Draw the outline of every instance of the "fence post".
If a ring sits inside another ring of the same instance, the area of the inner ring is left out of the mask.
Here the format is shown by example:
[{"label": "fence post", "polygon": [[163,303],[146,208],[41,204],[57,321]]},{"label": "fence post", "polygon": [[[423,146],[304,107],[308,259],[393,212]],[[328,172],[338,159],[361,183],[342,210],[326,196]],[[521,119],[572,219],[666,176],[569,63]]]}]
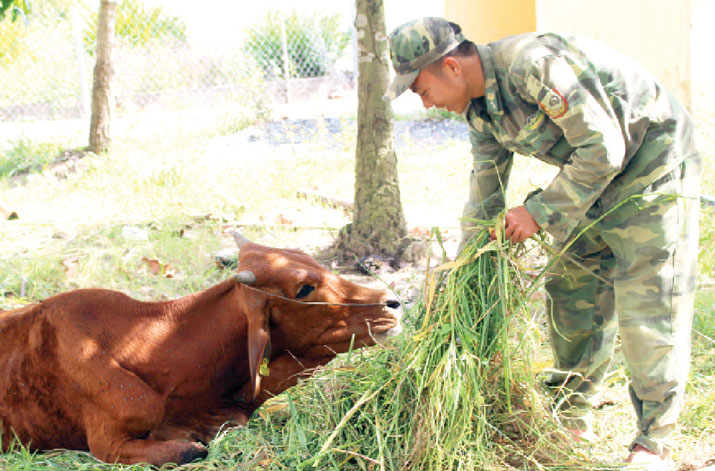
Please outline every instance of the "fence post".
[{"label": "fence post", "polygon": [[358,76],[359,72],[358,59],[358,43],[356,21],[357,14],[356,7],[356,0],[346,0],[350,3],[351,21],[352,44],[353,48],[353,74],[351,86],[357,87]]},{"label": "fence post", "polygon": [[288,104],[291,100],[290,85],[290,69],[289,62],[290,58],[288,52],[286,33],[285,22],[285,18],[283,12],[279,10],[279,15],[281,27],[281,36],[283,57],[284,73],[286,93],[286,101]]},{"label": "fence post", "polygon": [[77,7],[71,7],[71,14],[73,34],[75,42],[75,46],[79,76],[79,83],[81,94],[81,118],[85,119],[90,116],[90,101],[87,77],[84,58],[84,51],[82,46],[81,29],[78,16]]}]

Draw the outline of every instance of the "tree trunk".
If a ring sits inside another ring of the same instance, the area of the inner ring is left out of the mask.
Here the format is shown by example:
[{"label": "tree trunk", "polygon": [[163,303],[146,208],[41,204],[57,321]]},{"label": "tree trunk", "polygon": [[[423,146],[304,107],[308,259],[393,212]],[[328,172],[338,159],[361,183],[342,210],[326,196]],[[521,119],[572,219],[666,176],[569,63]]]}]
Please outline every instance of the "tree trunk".
[{"label": "tree trunk", "polygon": [[389,84],[389,60],[385,26],[383,0],[356,0],[356,25],[358,44],[358,127],[356,158],[355,204],[348,245],[351,250],[361,255],[382,255],[399,257],[406,234],[406,225],[401,205],[396,156],[393,146],[393,119],[391,104],[381,99]]},{"label": "tree trunk", "polygon": [[116,0],[101,0],[98,18],[96,54],[96,61],[93,78],[92,109],[88,150],[97,153],[106,151],[109,147],[111,139],[110,131],[111,119],[114,114],[115,101],[112,91],[113,68],[112,59],[112,52],[114,44]]}]

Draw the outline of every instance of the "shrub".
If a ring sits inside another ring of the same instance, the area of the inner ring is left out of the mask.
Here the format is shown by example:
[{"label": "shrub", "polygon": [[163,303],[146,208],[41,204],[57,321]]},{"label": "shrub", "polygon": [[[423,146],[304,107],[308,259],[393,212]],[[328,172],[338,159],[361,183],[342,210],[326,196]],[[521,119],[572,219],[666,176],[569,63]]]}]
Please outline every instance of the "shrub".
[{"label": "shrub", "polygon": [[8,177],[22,173],[33,172],[40,172],[60,153],[62,146],[50,143],[34,143],[25,139],[21,139],[13,144],[9,150],[0,155],[0,177]]},{"label": "shrub", "polygon": [[248,39],[243,47],[255,59],[267,78],[285,78],[285,57],[283,49],[283,31],[284,29],[287,54],[289,58],[288,69],[289,77],[316,77],[325,75],[330,72],[350,41],[350,31],[341,30],[338,14],[332,15],[322,15],[301,16],[295,11],[284,17],[278,10],[270,10],[262,22],[247,31]]},{"label": "shrub", "polygon": [[32,6],[30,0],[0,0],[0,20],[2,20],[7,12],[11,10],[12,16],[12,22],[16,21],[20,17],[24,16],[28,14],[32,11]]},{"label": "shrub", "polygon": [[23,22],[11,22],[11,19],[0,20],[0,37],[3,45],[0,49],[0,64],[11,62],[24,53],[24,41],[27,35],[27,28]]},{"label": "shrub", "polygon": [[[117,38],[132,46],[145,46],[155,40],[172,39],[181,43],[186,42],[186,25],[178,18],[167,15],[160,7],[147,8],[140,0],[123,0],[117,4],[115,29]],[[94,54],[95,50],[98,12],[94,11],[89,17],[87,28],[84,38],[84,44],[88,54]]]}]

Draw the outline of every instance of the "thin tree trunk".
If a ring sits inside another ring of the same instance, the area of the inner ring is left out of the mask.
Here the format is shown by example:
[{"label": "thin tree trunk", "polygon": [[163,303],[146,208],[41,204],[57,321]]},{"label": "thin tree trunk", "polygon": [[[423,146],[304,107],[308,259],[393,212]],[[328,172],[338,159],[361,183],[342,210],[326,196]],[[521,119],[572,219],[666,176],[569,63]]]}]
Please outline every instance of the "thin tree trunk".
[{"label": "thin tree trunk", "polygon": [[94,70],[92,100],[92,112],[90,125],[89,150],[96,153],[105,152],[109,147],[111,140],[110,128],[115,104],[112,88],[113,73],[112,52],[114,44],[116,0],[101,0],[98,18],[96,54],[96,62]]},{"label": "thin tree trunk", "polygon": [[396,155],[393,146],[393,119],[391,104],[381,99],[389,84],[389,59],[385,25],[383,0],[356,0],[356,25],[358,44],[358,127],[356,158],[355,206],[349,244],[350,248],[361,255],[376,254],[400,257],[402,242],[406,235],[406,225],[401,204]]}]

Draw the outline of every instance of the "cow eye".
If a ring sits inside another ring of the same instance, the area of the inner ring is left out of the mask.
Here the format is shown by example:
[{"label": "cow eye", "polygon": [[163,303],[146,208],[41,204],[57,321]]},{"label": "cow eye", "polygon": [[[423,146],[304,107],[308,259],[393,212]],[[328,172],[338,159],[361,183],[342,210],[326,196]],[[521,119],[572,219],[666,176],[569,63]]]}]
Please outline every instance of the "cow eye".
[{"label": "cow eye", "polygon": [[316,287],[309,285],[303,285],[298,292],[296,296],[296,298],[303,298],[307,296],[316,289],[314,288]]}]

